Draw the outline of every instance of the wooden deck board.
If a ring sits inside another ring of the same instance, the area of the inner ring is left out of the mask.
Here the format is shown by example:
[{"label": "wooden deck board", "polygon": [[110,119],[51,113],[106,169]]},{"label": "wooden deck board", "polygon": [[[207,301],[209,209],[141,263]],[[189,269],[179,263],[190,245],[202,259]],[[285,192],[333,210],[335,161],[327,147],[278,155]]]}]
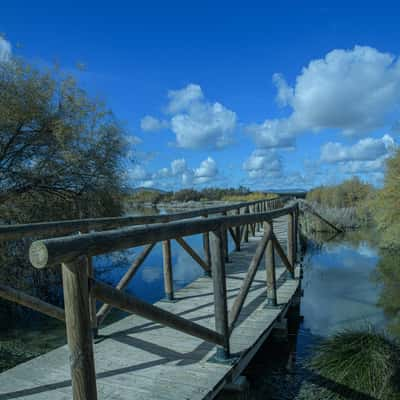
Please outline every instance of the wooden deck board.
[{"label": "wooden deck board", "polygon": [[[264,261],[262,260],[243,308],[231,337],[231,353],[241,353],[240,359],[235,365],[217,364],[210,361],[216,349],[213,345],[202,340],[132,315],[114,323],[100,331],[101,337],[95,340],[95,358],[99,399],[115,400],[120,399],[150,400],[185,399],[195,400],[213,398],[228,380],[238,375],[247,364],[265,336],[290,300],[298,287],[298,280],[284,279],[286,274],[282,264],[277,262],[278,294],[278,308],[266,308],[265,272]],[[68,348],[64,346],[0,374],[0,400],[11,399],[47,399],[62,400],[71,398],[71,392],[68,356]],[[214,330],[214,312],[212,279],[205,276],[199,278],[184,288],[176,292],[176,302],[157,302],[157,306]],[[231,262],[226,264],[227,276],[228,308],[230,309],[243,281],[249,264],[262,234],[257,232],[257,236],[242,244],[242,251],[231,253],[230,258]],[[280,242],[285,245],[287,219],[283,217],[274,223],[276,233]]]}]

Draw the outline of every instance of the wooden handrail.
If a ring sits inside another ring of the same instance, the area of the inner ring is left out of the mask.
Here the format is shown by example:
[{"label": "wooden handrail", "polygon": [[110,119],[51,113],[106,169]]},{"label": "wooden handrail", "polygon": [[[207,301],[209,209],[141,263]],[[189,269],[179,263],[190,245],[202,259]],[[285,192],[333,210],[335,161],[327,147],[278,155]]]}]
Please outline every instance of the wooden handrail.
[{"label": "wooden handrail", "polygon": [[[28,224],[0,225],[0,240],[15,240],[30,236],[59,235],[64,235],[80,231],[85,232],[92,230],[101,230],[114,229],[125,226],[139,225],[170,222],[185,219],[192,218],[221,213],[225,211],[229,211],[255,204],[263,202],[271,202],[276,200],[277,198],[271,199],[259,200],[251,202],[244,202],[215,207],[208,207],[177,213],[149,216],[135,216],[117,217],[95,218],[41,222]],[[286,198],[278,198],[282,201]]]},{"label": "wooden handrail", "polygon": [[64,310],[58,307],[48,303],[35,297],[28,295],[21,291],[2,284],[0,284],[0,298],[8,300],[29,308],[42,313],[46,315],[65,322],[65,315]]},{"label": "wooden handrail", "polygon": [[82,255],[93,256],[143,245],[158,241],[172,239],[216,230],[222,226],[226,228],[270,220],[291,213],[296,206],[291,206],[272,211],[255,214],[246,214],[234,216],[225,216],[194,220],[186,220],[174,222],[167,224],[156,224],[144,226],[124,228],[107,231],[61,237],[32,242],[29,252],[31,264],[37,268],[42,268],[70,261]]}]

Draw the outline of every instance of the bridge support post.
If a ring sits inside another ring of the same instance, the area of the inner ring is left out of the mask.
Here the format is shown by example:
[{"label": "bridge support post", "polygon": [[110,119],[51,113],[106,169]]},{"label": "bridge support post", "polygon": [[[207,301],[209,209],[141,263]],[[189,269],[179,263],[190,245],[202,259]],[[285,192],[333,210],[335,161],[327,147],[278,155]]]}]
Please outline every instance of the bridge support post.
[{"label": "bridge support post", "polygon": [[75,261],[67,264],[62,264],[62,272],[67,338],[70,355],[70,363],[72,384],[73,400],[97,399],[97,395],[95,369],[89,306],[88,269],[87,258],[81,257]]},{"label": "bridge support post", "polygon": [[171,244],[170,240],[166,240],[162,242],[163,256],[163,264],[164,284],[166,300],[172,301],[174,299],[173,282],[172,264],[171,249]]},{"label": "bridge support post", "polygon": [[215,358],[218,361],[223,361],[228,360],[230,356],[229,339],[229,333],[228,316],[226,290],[225,270],[223,237],[225,232],[225,227],[216,231],[210,233],[211,260],[214,297],[215,321],[215,330],[224,337],[225,341],[224,346],[218,346]]},{"label": "bridge support post", "polygon": [[[267,305],[273,307],[277,306],[276,278],[276,272],[274,248],[272,241],[273,240],[269,240],[267,246],[265,256],[266,277],[267,295]],[[269,222],[264,222],[264,234],[267,235],[273,234],[273,221]]]}]

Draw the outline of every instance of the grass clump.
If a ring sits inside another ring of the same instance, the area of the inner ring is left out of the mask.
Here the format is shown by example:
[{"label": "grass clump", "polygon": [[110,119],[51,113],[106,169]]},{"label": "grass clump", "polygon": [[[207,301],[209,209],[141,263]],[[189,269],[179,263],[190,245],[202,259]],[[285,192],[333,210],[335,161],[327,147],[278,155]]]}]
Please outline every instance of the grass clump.
[{"label": "grass clump", "polygon": [[317,347],[315,353],[310,362],[310,367],[314,377],[313,381],[320,390],[320,398],[329,399],[343,399],[364,400],[368,399],[391,400],[400,399],[399,383],[400,379],[400,348],[398,343],[387,337],[384,333],[378,332],[371,328],[363,329],[342,331],[323,341]]}]

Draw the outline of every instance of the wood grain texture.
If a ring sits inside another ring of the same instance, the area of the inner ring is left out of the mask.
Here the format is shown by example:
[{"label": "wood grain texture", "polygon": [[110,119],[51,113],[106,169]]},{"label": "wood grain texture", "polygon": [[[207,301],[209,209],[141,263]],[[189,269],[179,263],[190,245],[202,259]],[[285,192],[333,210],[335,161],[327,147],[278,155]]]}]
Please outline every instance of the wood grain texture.
[{"label": "wood grain texture", "polygon": [[87,260],[84,256],[72,263],[62,264],[62,270],[63,288],[65,308],[65,314],[68,346],[70,353],[70,366],[71,372],[73,400],[97,399],[95,368],[93,350],[89,302],[87,266]]}]

